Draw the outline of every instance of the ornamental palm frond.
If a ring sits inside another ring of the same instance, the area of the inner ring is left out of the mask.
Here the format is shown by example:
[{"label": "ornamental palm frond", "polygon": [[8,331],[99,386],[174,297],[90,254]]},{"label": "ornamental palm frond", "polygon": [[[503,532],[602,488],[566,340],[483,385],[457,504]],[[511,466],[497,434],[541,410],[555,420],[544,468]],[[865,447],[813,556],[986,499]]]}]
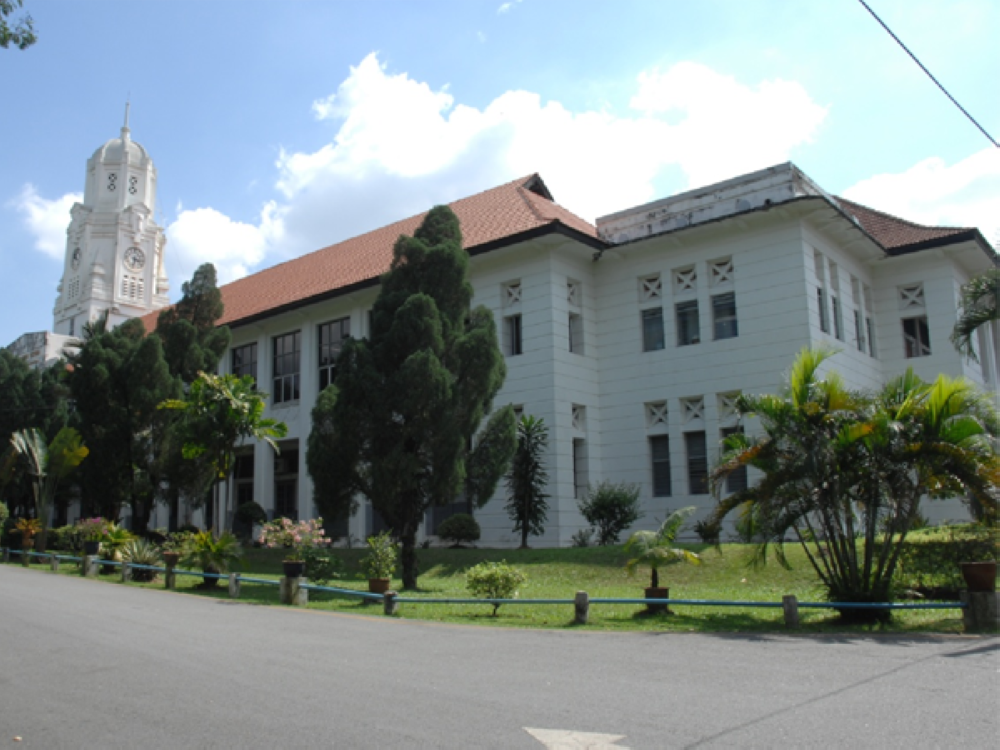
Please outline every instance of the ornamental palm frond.
[{"label": "ornamental palm frond", "polygon": [[962,287],[959,315],[951,335],[951,340],[958,351],[975,361],[979,361],[972,342],[972,335],[981,327],[991,322],[1000,321],[1000,269],[994,268],[972,279]]},{"label": "ornamental palm frond", "polygon": [[695,511],[694,505],[673,511],[663,522],[657,532],[645,530],[634,532],[624,546],[624,553],[630,558],[626,564],[626,571],[631,575],[635,573],[636,568],[642,565],[650,566],[651,571],[651,587],[656,589],[659,585],[658,569],[662,567],[681,562],[688,562],[694,564],[701,564],[701,559],[696,553],[686,550],[672,547],[687,518]]}]

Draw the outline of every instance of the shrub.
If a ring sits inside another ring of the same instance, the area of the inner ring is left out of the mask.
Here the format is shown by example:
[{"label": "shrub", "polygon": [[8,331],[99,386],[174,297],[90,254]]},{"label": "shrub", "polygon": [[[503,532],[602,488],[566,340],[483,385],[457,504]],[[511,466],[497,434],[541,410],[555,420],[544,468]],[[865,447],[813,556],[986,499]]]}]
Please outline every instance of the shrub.
[{"label": "shrub", "polygon": [[[201,568],[204,573],[217,575],[227,573],[242,560],[242,551],[238,540],[231,532],[224,532],[216,539],[210,530],[186,535],[181,548],[181,565]],[[205,576],[201,585],[204,588],[212,588],[218,585],[218,578]]]},{"label": "shrub", "polygon": [[452,541],[456,547],[464,543],[472,543],[479,540],[481,535],[481,529],[477,521],[469,514],[460,513],[451,516],[444,520],[438,527],[438,536],[444,540]]},{"label": "shrub", "polygon": [[183,533],[196,534],[200,532],[200,528],[196,525],[189,523],[180,525],[175,533]]},{"label": "shrub", "polygon": [[398,547],[387,530],[379,534],[367,538],[368,554],[361,559],[360,563],[368,578],[373,579],[391,578],[395,571],[398,559]]},{"label": "shrub", "polygon": [[322,518],[295,522],[288,518],[282,517],[271,522],[264,524],[257,541],[268,548],[283,548],[290,549],[285,560],[296,561],[304,560],[305,550],[320,547],[326,547],[330,545],[330,541],[325,535]]},{"label": "shrub", "polygon": [[5,503],[0,500],[0,528],[9,516],[9,511]]},{"label": "shrub", "polygon": [[[466,582],[468,590],[477,598],[490,599],[512,599],[517,597],[518,587],[527,582],[527,577],[521,570],[502,562],[484,562],[470,568],[466,573]],[[491,602],[494,608],[492,615],[496,616],[501,603]]]},{"label": "shrub", "polygon": [[[132,564],[162,567],[163,561],[159,549],[152,543],[146,539],[138,538],[126,542],[121,549],[121,559]],[[156,571],[143,569],[134,569],[132,573],[132,580],[139,582],[152,582],[156,575]]]},{"label": "shrub", "polygon": [[975,524],[934,527],[914,531],[908,534],[903,544],[894,581],[898,587],[918,590],[941,589],[955,591],[965,587],[960,568],[961,562],[997,561],[1000,542],[1000,532],[996,528]]},{"label": "shrub", "polygon": [[588,528],[581,529],[572,535],[571,540],[572,546],[578,548],[585,548],[591,545],[593,538],[593,530]]},{"label": "shrub", "polygon": [[590,487],[585,498],[578,502],[580,512],[596,531],[598,544],[603,546],[617,543],[620,534],[642,516],[639,506],[640,485],[626,482],[616,483],[608,481],[603,481]]},{"label": "shrub", "polygon": [[321,550],[314,547],[304,549],[303,555],[305,565],[304,574],[310,582],[323,586],[331,580],[341,578],[343,571],[343,563],[341,559],[327,550]]},{"label": "shrub", "polygon": [[267,522],[267,513],[262,506],[254,501],[250,501],[240,505],[235,512],[235,519],[250,526],[258,525],[262,525]]}]

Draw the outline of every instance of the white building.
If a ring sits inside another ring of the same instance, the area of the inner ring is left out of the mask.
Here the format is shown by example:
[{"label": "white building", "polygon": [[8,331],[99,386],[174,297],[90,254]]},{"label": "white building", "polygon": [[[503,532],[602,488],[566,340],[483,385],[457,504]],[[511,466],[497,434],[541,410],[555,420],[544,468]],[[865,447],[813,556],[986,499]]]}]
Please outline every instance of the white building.
[{"label": "white building", "polygon": [[164,264],[165,234],[154,220],[157,177],[155,167],[145,148],[131,139],[126,107],[125,121],[118,138],[111,139],[95,151],[87,163],[83,203],[74,203],[70,213],[63,272],[53,313],[53,331],[25,334],[7,348],[36,367],[49,365],[59,358],[67,345],[72,348],[84,325],[108,314],[108,326],[112,328],[130,318],[139,317],[168,305],[168,282]]},{"label": "white building", "polygon": [[[962,283],[998,262],[995,252],[976,229],[923,227],[827,194],[789,163],[598,219],[596,228],[556,204],[537,174],[453,203],[468,249],[475,301],[494,310],[509,371],[497,400],[544,419],[550,430],[548,457],[550,505],[545,535],[533,545],[566,545],[583,525],[575,500],[590,482],[605,479],[640,483],[647,527],[682,505],[713,506],[705,479],[723,433],[736,427],[732,398],[740,392],[775,392],[799,349],[824,343],[841,349],[829,363],[854,387],[874,387],[911,366],[922,378],[961,374],[996,389],[998,368],[997,331],[979,337],[981,366],[960,356],[949,342]],[[312,404],[329,379],[343,337],[368,335],[368,315],[378,292],[378,276],[388,268],[394,239],[417,228],[421,217],[413,217],[223,286],[224,319],[232,330],[232,347],[220,369],[254,376],[270,397],[268,416],[287,422],[290,431],[277,458],[265,444],[247,447],[240,459],[228,506],[253,498],[274,515],[309,517],[316,514],[304,458]],[[491,503],[476,512],[486,546],[516,545],[501,486]],[[349,532],[361,538],[378,524],[369,507],[350,520]],[[958,504],[927,507],[931,517],[956,516]],[[430,535],[455,504],[429,518],[424,532]]]}]

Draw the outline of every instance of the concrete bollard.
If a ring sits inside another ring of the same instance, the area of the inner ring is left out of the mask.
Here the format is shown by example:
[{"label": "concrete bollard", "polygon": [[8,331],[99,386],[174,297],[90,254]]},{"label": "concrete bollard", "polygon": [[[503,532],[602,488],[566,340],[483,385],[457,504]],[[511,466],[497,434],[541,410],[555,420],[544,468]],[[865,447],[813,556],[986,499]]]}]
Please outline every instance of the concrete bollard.
[{"label": "concrete bollard", "polygon": [[279,593],[281,603],[295,606],[306,606],[308,602],[308,590],[300,587],[309,580],[304,577],[281,577],[279,585]]},{"label": "concrete bollard", "polygon": [[587,624],[589,615],[589,594],[585,591],[578,591],[575,596],[574,605],[574,624],[583,625]]},{"label": "concrete bollard", "polygon": [[241,584],[240,578],[238,573],[230,573],[228,580],[228,588],[230,599],[239,599]]},{"label": "concrete bollard", "polygon": [[967,605],[962,609],[964,629],[968,632],[980,632],[1000,628],[1000,593],[996,592],[960,591],[960,600]]},{"label": "concrete bollard", "polygon": [[384,614],[390,616],[395,615],[397,612],[398,604],[396,600],[397,596],[397,593],[393,591],[388,591],[383,594]]},{"label": "concrete bollard", "polygon": [[53,554],[50,557],[50,567],[53,572],[59,572],[60,561],[57,555]]},{"label": "concrete bollard", "polygon": [[85,555],[83,559],[83,575],[86,577],[97,577],[99,569],[99,558],[95,555]]},{"label": "concrete bollard", "polygon": [[782,603],[784,614],[784,619],[786,627],[793,628],[797,628],[800,622],[799,617],[799,611],[797,597],[793,595],[786,595],[782,597]]},{"label": "concrete bollard", "polygon": [[127,562],[123,562],[121,566],[121,582],[126,583],[130,581],[132,576],[131,565]]},{"label": "concrete bollard", "polygon": [[176,574],[174,571],[174,566],[169,564],[166,566],[165,579],[165,589],[172,590],[176,588]]}]

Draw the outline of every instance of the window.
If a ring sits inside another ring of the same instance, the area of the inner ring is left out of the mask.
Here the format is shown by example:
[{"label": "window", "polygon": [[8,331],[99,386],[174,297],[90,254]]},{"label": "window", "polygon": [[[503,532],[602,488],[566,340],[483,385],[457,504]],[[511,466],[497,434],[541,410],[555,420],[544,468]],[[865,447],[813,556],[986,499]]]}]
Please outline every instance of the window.
[{"label": "window", "polygon": [[336,372],[336,362],[345,341],[350,335],[350,319],[346,317],[329,323],[319,325],[319,390],[321,391],[334,382]]},{"label": "window", "polygon": [[641,311],[641,316],[643,343],[643,351],[654,351],[664,349],[665,344],[664,331],[662,308],[654,308]]},{"label": "window", "polygon": [[931,355],[928,326],[926,315],[902,320],[905,355],[906,359]]},{"label": "window", "polygon": [[567,302],[573,306],[579,307],[581,303],[581,299],[582,295],[580,282],[572,279],[567,279]]},{"label": "window", "polygon": [[684,434],[687,457],[689,485],[689,493],[693,495],[698,494],[708,494],[708,468],[706,442],[706,436],[704,431],[690,432]]},{"label": "window", "polygon": [[272,396],[274,404],[296,401],[300,398],[300,356],[301,332],[298,331],[273,338],[273,385]]},{"label": "window", "polygon": [[503,320],[504,351],[507,356],[514,356],[522,354],[522,316],[518,314],[505,317]]},{"label": "window", "polygon": [[715,340],[734,338],[738,336],[738,329],[735,300],[735,294],[732,292],[712,297],[714,333]]},{"label": "window", "polygon": [[672,495],[670,460],[669,437],[665,435],[659,435],[649,437],[652,473],[653,497],[665,497]]},{"label": "window", "polygon": [[582,439],[573,439],[572,447],[574,490],[574,497],[581,500],[586,494],[588,490],[588,482],[587,461],[585,447],[585,441]]},{"label": "window", "polygon": [[257,343],[251,343],[242,346],[233,348],[231,354],[231,370],[232,374],[238,377],[249,376],[253,378],[255,383],[257,378]]},{"label": "window", "polygon": [[275,517],[286,517],[292,520],[298,520],[298,506],[297,487],[299,452],[296,443],[292,443],[290,448],[282,446],[281,453],[274,456],[275,498]]},{"label": "window", "polygon": [[678,346],[690,345],[700,343],[700,329],[698,303],[695,299],[691,301],[681,302],[676,304],[677,340]]},{"label": "window", "polygon": [[[238,509],[241,506],[254,501],[254,452],[250,452],[238,454],[235,458],[235,463],[233,475],[234,479],[234,507]],[[251,525],[241,522],[239,518],[234,518],[233,523],[234,530],[248,537],[252,532]]]},{"label": "window", "polygon": [[817,298],[819,313],[820,330],[824,333],[829,333],[829,328],[828,311],[826,301],[825,290],[821,287],[817,289]]},{"label": "window", "polygon": [[573,429],[578,431],[585,432],[586,428],[586,407],[582,405],[572,404],[571,407],[571,420]]},{"label": "window", "polygon": [[[746,466],[742,466],[731,473],[727,476],[726,489],[727,493],[731,494],[746,489],[748,485]],[[743,426],[730,427],[722,428],[721,433],[723,440],[733,434],[743,434]]]},{"label": "window", "polygon": [[862,315],[859,310],[854,310],[854,322],[856,345],[859,351],[864,352],[866,348],[865,343],[865,328],[864,328]]},{"label": "window", "polygon": [[832,296],[833,320],[834,330],[834,334],[837,339],[843,340],[842,311],[839,296]]},{"label": "window", "polygon": [[580,354],[584,354],[583,331],[582,315],[574,313],[570,313],[568,318],[569,334],[569,351],[573,353]]}]

